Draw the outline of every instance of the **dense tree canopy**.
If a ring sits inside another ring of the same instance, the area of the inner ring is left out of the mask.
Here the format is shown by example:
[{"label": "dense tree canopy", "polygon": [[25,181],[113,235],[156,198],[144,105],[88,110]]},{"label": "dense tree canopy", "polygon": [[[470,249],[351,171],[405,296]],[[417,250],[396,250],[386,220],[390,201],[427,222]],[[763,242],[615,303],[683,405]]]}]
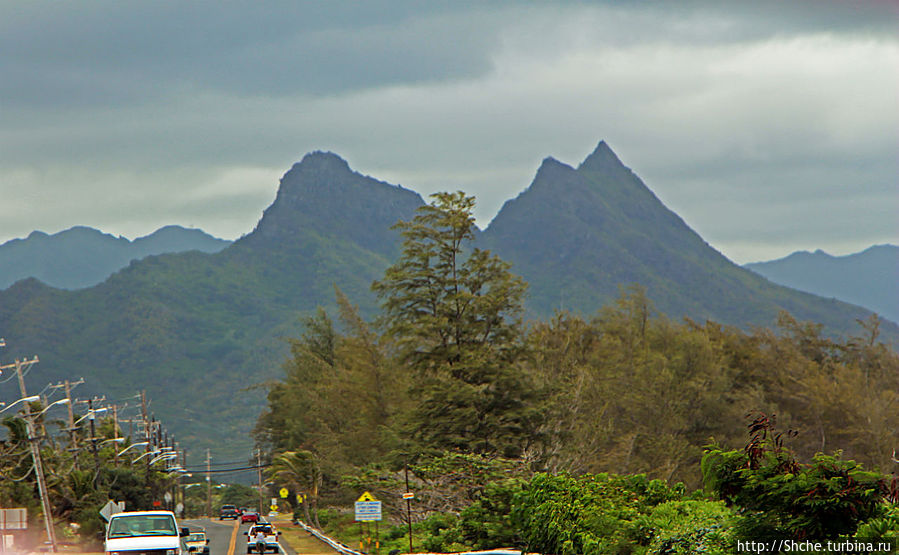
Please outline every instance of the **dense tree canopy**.
[{"label": "dense tree canopy", "polygon": [[[337,291],[338,316],[334,322],[323,309],[305,320],[301,337],[291,341],[291,357],[284,363],[285,379],[270,386],[268,410],[261,416],[256,436],[277,455],[301,451],[319,462],[322,498],[347,499],[349,489],[394,490],[404,462],[409,462],[423,497],[438,501],[421,507],[413,517],[434,528],[433,545],[489,547],[490,542],[515,536],[507,515],[490,513],[486,507],[509,507],[515,503],[513,489],[459,490],[472,503],[464,510],[458,494],[443,510],[461,519],[451,522],[436,514],[449,491],[440,480],[453,481],[459,473],[436,479],[424,471],[458,455],[513,460],[527,473],[627,476],[684,484],[687,492],[702,485],[700,463],[704,448],[713,442],[722,453],[745,444],[745,415],[752,410],[776,415],[784,427],[798,431],[791,445],[797,461],[811,461],[812,469],[843,460],[847,469],[863,468],[883,474],[893,469],[892,449],[899,444],[899,355],[879,341],[877,319],[861,322],[858,335],[838,339],[823,336],[819,325],[782,314],[776,329],[742,330],[713,322],[673,321],[657,313],[642,286],[626,286],[617,301],[590,317],[560,311],[550,320],[521,323],[521,300],[526,288],[507,263],[468,244],[475,233],[470,196],[441,193],[410,222],[399,222],[405,240],[401,256],[373,286],[384,309],[376,324],[366,323],[346,297]],[[672,514],[686,514],[697,527],[729,521],[733,515],[719,502],[702,503],[684,496],[658,506],[650,503],[631,515],[636,531],[646,522],[667,521]],[[670,542],[703,542],[687,528]],[[474,524],[478,520],[504,532],[485,532]],[[879,519],[885,514],[879,507],[864,514]]]},{"label": "dense tree canopy", "polygon": [[510,265],[489,252],[468,246],[474,235],[473,198],[458,192],[434,194],[432,203],[423,207],[412,221],[398,223],[404,238],[401,258],[372,286],[382,300],[384,325],[387,333],[396,343],[401,358],[416,375],[417,414],[415,420],[415,435],[428,447],[470,449],[480,453],[501,452],[507,455],[518,455],[535,433],[533,407],[528,406],[535,393],[528,377],[517,363],[517,356],[523,346],[520,315],[526,286],[522,279],[510,272]]}]

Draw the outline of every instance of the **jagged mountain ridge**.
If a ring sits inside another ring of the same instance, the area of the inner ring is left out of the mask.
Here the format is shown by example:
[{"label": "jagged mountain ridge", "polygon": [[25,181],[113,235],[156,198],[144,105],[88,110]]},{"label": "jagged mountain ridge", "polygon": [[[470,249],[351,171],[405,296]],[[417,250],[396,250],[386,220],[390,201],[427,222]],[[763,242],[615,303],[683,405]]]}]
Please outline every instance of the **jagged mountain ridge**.
[{"label": "jagged mountain ridge", "polygon": [[[399,219],[409,220],[423,201],[416,193],[354,172],[336,154],[317,152],[308,155],[283,176],[276,198],[253,231],[217,254],[187,253],[153,256],[134,262],[94,288],[61,292],[30,278],[0,292],[0,319],[8,346],[3,357],[39,354],[42,361],[29,377],[33,387],[83,375],[87,380],[78,395],[105,394],[110,398],[124,398],[146,388],[157,415],[193,453],[208,447],[218,456],[244,456],[250,445],[249,433],[264,399],[260,390],[246,388],[279,376],[287,345],[280,338],[301,333],[298,317],[320,306],[333,307],[335,284],[370,317],[377,306],[369,287],[398,254],[399,234],[388,228]],[[726,261],[670,211],[602,144],[577,170],[551,159],[545,161],[530,188],[505,206],[477,241],[513,261],[515,270],[533,285],[528,305],[532,316],[546,317],[556,309],[560,282],[567,297],[562,306],[589,315],[618,294],[618,284],[645,280],[652,300],[672,318],[722,315],[721,323],[772,325],[778,306],[789,308],[801,319],[812,319],[803,303],[846,317],[831,332],[841,333],[866,311],[781,287],[742,287],[736,301],[723,294],[729,289],[762,279]],[[685,284],[697,291],[680,291]]]},{"label": "jagged mountain ridge", "polygon": [[[335,285],[371,314],[375,307],[369,284],[381,276],[399,247],[398,233],[388,228],[399,219],[410,219],[423,201],[416,193],[358,174],[331,153],[311,153],[283,176],[277,197],[254,230],[217,254],[187,253],[152,256],[130,264],[96,287],[69,292],[51,288],[35,279],[21,280],[0,294],[0,319],[8,346],[2,357],[39,354],[41,361],[29,377],[34,385],[84,376],[87,382],[79,388],[79,395],[103,394],[112,399],[132,396],[138,389],[146,389],[159,416],[179,439],[196,448],[211,448],[218,457],[243,457],[251,444],[250,432],[264,400],[261,389],[244,389],[278,376],[287,349],[283,338],[301,333],[299,317],[320,305],[333,308]],[[368,225],[379,228],[363,234]]]},{"label": "jagged mountain ridge", "polygon": [[51,235],[40,231],[33,231],[27,238],[10,240],[0,245],[0,289],[6,288],[15,282],[26,278],[33,277],[51,286],[62,289],[78,289],[92,286],[102,282],[116,271],[126,266],[132,261],[154,255],[195,250],[208,253],[219,252],[232,242],[214,237],[198,229],[189,229],[174,225],[161,228],[146,236],[130,240],[121,236],[117,237],[89,227],[77,226]]},{"label": "jagged mountain ridge", "polygon": [[861,252],[842,256],[833,256],[821,250],[812,253],[805,251],[795,252],[782,259],[745,264],[744,267],[753,271],[776,283],[825,297],[833,297],[865,307],[894,322],[899,322],[899,246],[885,244],[873,246]]},{"label": "jagged mountain ridge", "polygon": [[529,305],[531,312],[544,317],[559,309],[571,309],[587,315],[618,297],[620,286],[635,283],[645,286],[657,309],[673,318],[689,317],[702,322],[707,319],[738,326],[772,326],[780,310],[787,310],[799,318],[823,323],[832,333],[848,333],[855,319],[868,317],[865,310],[846,304],[834,304],[816,297],[774,285],[728,260],[704,241],[676,214],[667,208],[603,141],[576,169],[549,157],[542,163],[531,185],[516,198],[508,201],[482,235],[483,244],[514,264],[514,268],[531,284]]}]

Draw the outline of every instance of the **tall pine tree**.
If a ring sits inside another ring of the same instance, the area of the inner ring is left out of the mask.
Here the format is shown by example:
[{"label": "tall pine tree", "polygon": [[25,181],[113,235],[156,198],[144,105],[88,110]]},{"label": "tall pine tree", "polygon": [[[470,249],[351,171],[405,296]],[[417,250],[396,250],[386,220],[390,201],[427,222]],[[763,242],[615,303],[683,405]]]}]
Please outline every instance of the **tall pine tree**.
[{"label": "tall pine tree", "polygon": [[521,319],[525,282],[510,272],[511,265],[488,252],[471,246],[475,230],[473,214],[474,198],[457,192],[434,194],[431,203],[421,208],[413,221],[396,223],[404,238],[401,258],[372,287],[382,301],[386,331],[395,339],[403,361],[416,373],[415,395],[418,400],[413,420],[418,437],[427,446],[438,448],[455,448],[483,453],[520,454],[532,438],[538,414],[532,399],[535,389],[514,362],[522,347]]}]

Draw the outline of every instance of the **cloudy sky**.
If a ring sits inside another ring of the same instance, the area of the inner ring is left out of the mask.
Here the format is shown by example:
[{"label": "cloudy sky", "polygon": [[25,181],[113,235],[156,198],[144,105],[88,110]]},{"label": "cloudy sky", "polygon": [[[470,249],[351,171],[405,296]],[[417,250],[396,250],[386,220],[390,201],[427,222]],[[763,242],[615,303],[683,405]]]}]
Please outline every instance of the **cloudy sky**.
[{"label": "cloudy sky", "polygon": [[359,172],[426,193],[460,188],[479,197],[478,222],[485,227],[503,203],[525,189],[546,155],[576,166],[603,138],[669,207],[726,256],[739,263],[776,258],[801,249],[846,254],[880,243],[899,243],[899,13],[894,2],[566,2],[130,2],[126,1],[52,2],[0,0],[0,243],[38,229],[51,233],[82,224],[134,239],[169,223],[198,227],[220,237],[235,238],[250,231],[275,195],[279,177],[309,150],[333,150]]}]

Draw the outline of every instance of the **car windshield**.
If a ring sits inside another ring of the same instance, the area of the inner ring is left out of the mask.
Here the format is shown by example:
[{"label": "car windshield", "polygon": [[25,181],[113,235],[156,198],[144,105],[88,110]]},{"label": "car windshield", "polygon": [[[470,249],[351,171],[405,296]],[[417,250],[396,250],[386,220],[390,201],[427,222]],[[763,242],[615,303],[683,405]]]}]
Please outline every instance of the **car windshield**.
[{"label": "car windshield", "polygon": [[161,536],[178,535],[176,531],[174,521],[170,516],[162,515],[136,515],[132,516],[124,516],[112,519],[109,528],[108,537],[149,536]]},{"label": "car windshield", "polygon": [[203,541],[206,539],[205,534],[201,533],[192,533],[187,536],[186,541]]}]

